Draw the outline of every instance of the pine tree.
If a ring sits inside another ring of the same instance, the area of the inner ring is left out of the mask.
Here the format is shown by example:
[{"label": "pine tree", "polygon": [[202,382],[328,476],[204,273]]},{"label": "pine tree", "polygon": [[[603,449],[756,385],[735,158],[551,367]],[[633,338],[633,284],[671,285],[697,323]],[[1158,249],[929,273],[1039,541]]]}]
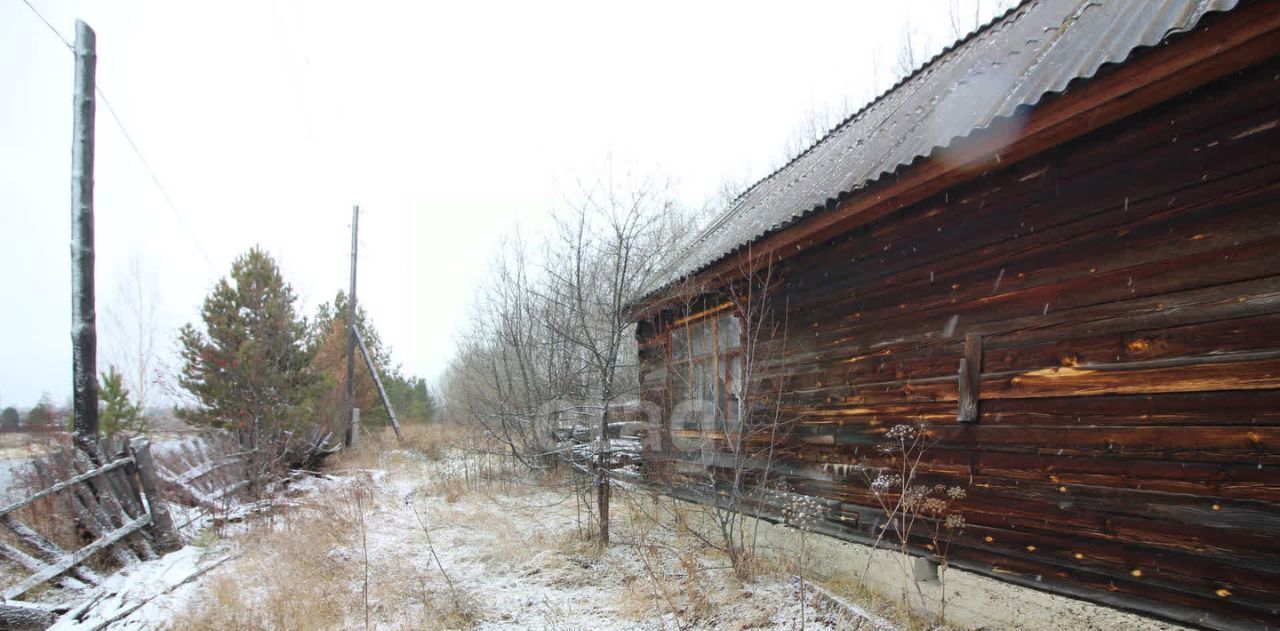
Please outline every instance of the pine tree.
[{"label": "pine tree", "polygon": [[5,408],[0,414],[0,431],[12,432],[19,430],[20,416],[16,409],[11,406]]},{"label": "pine tree", "polygon": [[124,385],[122,376],[113,364],[108,372],[102,373],[99,391],[99,398],[101,405],[99,416],[100,431],[109,437],[121,432],[133,435],[146,431],[146,420],[141,407],[133,402],[129,390]]},{"label": "pine tree", "polygon": [[51,427],[55,420],[53,409],[53,403],[51,397],[46,393],[42,395],[39,402],[28,411],[23,424],[28,431],[42,431],[50,429],[57,429]]},{"label": "pine tree", "polygon": [[309,414],[318,381],[310,368],[310,352],[306,343],[307,323],[295,313],[295,296],[290,285],[285,282],[274,259],[257,246],[233,261],[230,279],[222,278],[206,299],[202,308],[203,332],[188,322],[179,333],[183,366],[178,383],[198,400],[199,407],[182,415],[190,421],[239,430],[245,441],[256,446],[263,435],[294,427]]}]

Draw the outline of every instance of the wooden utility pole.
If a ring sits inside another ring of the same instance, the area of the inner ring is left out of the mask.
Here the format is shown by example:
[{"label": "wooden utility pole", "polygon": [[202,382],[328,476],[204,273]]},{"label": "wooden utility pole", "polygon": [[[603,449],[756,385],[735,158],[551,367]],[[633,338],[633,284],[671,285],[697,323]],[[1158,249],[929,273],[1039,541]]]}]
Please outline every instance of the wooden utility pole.
[{"label": "wooden utility pole", "polygon": [[365,361],[367,367],[373,379],[380,397],[387,412],[392,426],[399,440],[403,441],[404,437],[397,417],[391,402],[387,394],[373,359],[363,339],[357,332],[357,339],[361,353]]},{"label": "wooden utility pole", "polygon": [[76,20],[73,141],[72,151],[71,212],[72,313],[74,440],[77,445],[91,452],[98,435],[98,396],[96,366],[96,324],[95,303],[93,186],[96,52],[96,35],[84,21]]},{"label": "wooden utility pole", "polygon": [[347,448],[353,448],[356,443],[359,419],[359,411],[355,407],[355,354],[358,346],[373,379],[397,437],[403,441],[403,435],[393,408],[376,368],[374,361],[356,327],[357,307],[356,293],[357,281],[358,228],[359,208],[353,205],[350,275],[350,289],[348,297],[347,329],[348,335],[346,378],[346,416],[348,420],[344,443]]},{"label": "wooden utility pole", "polygon": [[356,423],[354,415],[355,403],[355,356],[357,340],[356,325],[356,294],[359,208],[356,204],[352,212],[352,229],[350,275],[350,283],[348,299],[347,327],[348,333],[346,377],[346,417],[348,422],[345,435],[345,447],[354,447]]}]

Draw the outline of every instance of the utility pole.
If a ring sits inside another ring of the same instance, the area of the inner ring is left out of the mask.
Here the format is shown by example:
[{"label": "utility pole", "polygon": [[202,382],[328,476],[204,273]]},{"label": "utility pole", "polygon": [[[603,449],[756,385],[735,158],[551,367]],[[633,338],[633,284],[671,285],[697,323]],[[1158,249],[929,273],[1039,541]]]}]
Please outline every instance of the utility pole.
[{"label": "utility pole", "polygon": [[98,435],[98,394],[96,368],[96,320],[95,307],[93,181],[96,56],[96,34],[85,22],[77,19],[75,45],[74,113],[72,154],[71,209],[72,311],[74,442],[91,454]]},{"label": "utility pole", "polygon": [[346,378],[346,412],[347,424],[345,436],[345,447],[354,447],[356,425],[355,410],[355,356],[357,339],[356,326],[356,292],[359,206],[355,205],[352,212],[352,230],[350,276],[350,285],[348,297],[347,327],[348,331]]},{"label": "utility pole", "polygon": [[385,388],[379,375],[373,358],[368,349],[363,339],[357,331],[357,339],[359,348],[374,382],[379,395],[384,406],[389,416],[390,422],[399,440],[403,443],[404,437],[400,425],[392,404],[386,392]]}]

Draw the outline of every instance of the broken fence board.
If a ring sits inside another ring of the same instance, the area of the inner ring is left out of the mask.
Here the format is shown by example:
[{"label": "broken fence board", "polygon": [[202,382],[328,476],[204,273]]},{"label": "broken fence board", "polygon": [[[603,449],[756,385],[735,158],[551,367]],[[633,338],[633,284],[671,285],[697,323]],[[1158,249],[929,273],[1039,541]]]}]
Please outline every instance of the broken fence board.
[{"label": "broken fence board", "polygon": [[[38,573],[45,570],[49,565],[15,547],[7,543],[0,542],[0,554],[33,573]],[[89,586],[83,582],[67,575],[61,579],[62,586],[71,589],[83,589]]]},{"label": "broken fence board", "polygon": [[[0,522],[11,530],[25,543],[37,552],[37,556],[48,563],[55,563],[68,556],[67,552],[32,529],[9,515],[0,516]],[[80,579],[91,584],[99,584],[104,580],[101,576],[89,568],[83,567],[75,567],[72,572]]]},{"label": "broken fence board", "polygon": [[151,523],[151,515],[144,515],[109,533],[56,563],[18,583],[3,592],[3,598],[9,600],[20,596],[36,586],[51,579],[81,563],[99,551],[113,545],[128,535]]},{"label": "broken fence board", "polygon": [[105,473],[124,466],[133,462],[133,458],[125,458],[75,476],[65,481],[59,482],[47,488],[24,499],[0,509],[0,516],[9,514],[31,504],[40,499]]},{"label": "broken fence board", "polygon": [[183,473],[175,478],[182,483],[190,483],[196,479],[229,465],[239,462],[243,457],[254,453],[253,449],[213,459],[205,462]]},{"label": "broken fence board", "polygon": [[57,614],[40,607],[30,605],[26,603],[0,603],[0,627],[17,630],[31,629],[35,630],[47,628],[53,624],[57,618]]}]

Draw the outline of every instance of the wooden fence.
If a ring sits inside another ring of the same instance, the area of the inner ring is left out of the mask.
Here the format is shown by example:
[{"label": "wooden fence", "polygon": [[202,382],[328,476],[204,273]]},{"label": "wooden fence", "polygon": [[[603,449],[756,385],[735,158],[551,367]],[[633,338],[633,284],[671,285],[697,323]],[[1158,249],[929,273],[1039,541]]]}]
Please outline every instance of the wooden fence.
[{"label": "wooden fence", "polygon": [[[71,476],[0,509],[0,523],[8,533],[0,542],[0,554],[30,574],[3,589],[0,610],[0,626],[11,628],[38,628],[52,622],[57,605],[26,603],[16,600],[46,582],[57,581],[63,588],[82,589],[101,583],[103,578],[89,562],[101,553],[120,565],[156,558],[181,546],[172,521],[159,496],[156,472],[148,440],[140,438],[127,443],[103,441],[90,453],[71,449],[32,463],[41,479],[56,479],[63,474]],[[26,522],[39,514],[29,509],[27,521],[20,517],[24,509],[34,508],[37,504],[52,505],[57,517],[66,514],[73,518],[77,540],[85,543],[73,549],[54,541],[52,535]]]},{"label": "wooden fence", "polygon": [[250,449],[243,449],[234,437],[222,434],[205,434],[197,441],[184,441],[158,459],[156,470],[165,495],[183,503],[209,511],[226,510],[233,506],[249,492],[255,479],[258,451]]}]

